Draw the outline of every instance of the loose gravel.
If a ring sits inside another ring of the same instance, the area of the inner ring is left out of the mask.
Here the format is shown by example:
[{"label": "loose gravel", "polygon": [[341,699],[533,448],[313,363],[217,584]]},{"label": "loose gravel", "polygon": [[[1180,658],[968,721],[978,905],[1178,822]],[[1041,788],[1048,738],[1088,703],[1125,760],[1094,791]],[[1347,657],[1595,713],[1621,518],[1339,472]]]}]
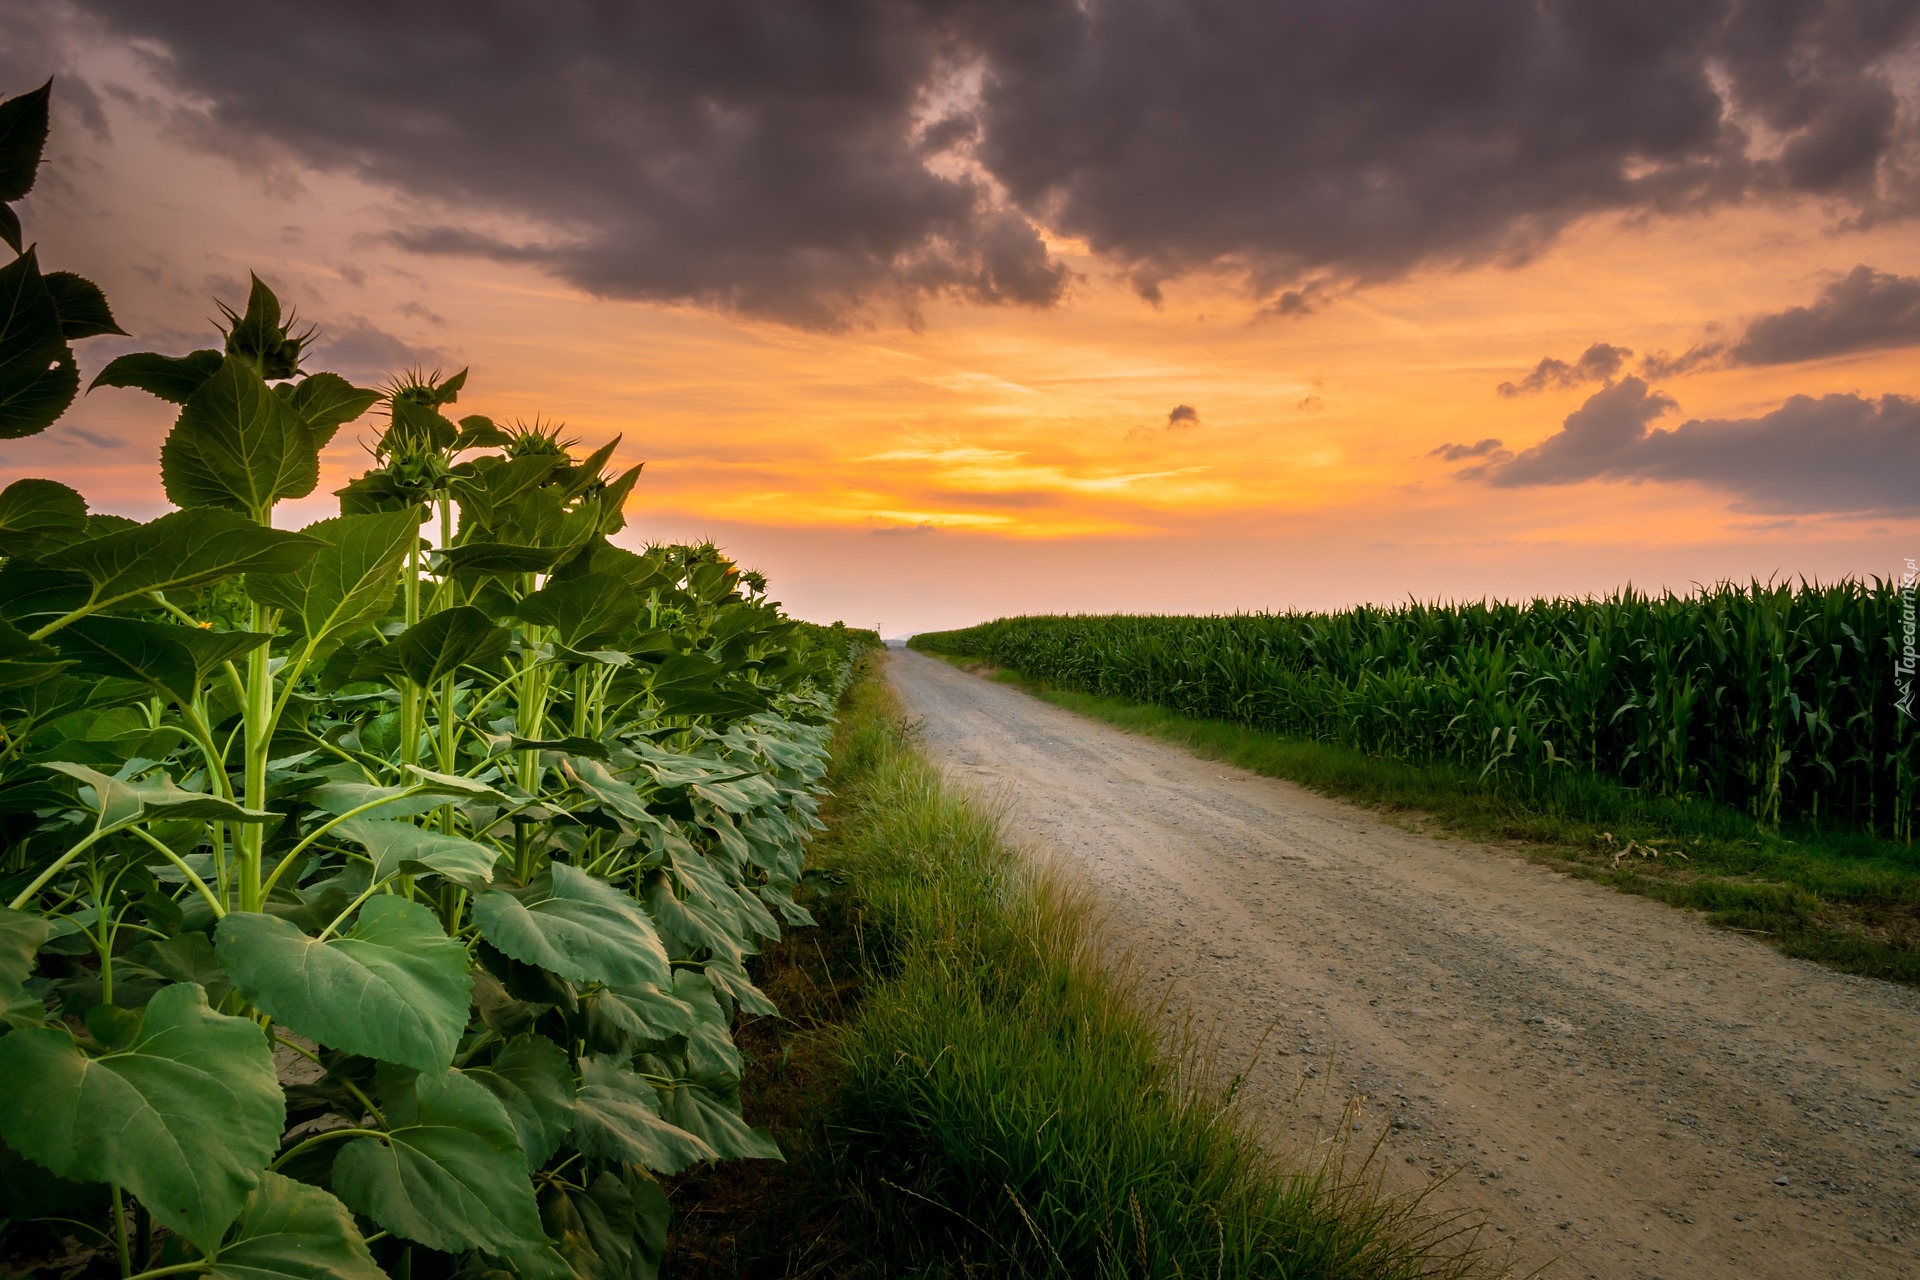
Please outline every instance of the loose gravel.
[{"label": "loose gravel", "polygon": [[1523,1271],[1546,1263],[1546,1277],[1637,1278],[1920,1277],[1920,992],[1828,971],[1674,909],[1564,876],[1497,847],[1424,835],[1353,806],[1096,723],[923,655],[895,649],[888,671],[928,750],[958,780],[1002,807],[1010,835],[1086,878],[1134,971],[1211,1045],[1223,1070],[1247,1072],[1240,1096],[1278,1143],[1317,1143],[1352,1098],[1361,1139],[1384,1134],[1378,1157],[1390,1190],[1428,1190],[1434,1208],[1477,1212]]}]

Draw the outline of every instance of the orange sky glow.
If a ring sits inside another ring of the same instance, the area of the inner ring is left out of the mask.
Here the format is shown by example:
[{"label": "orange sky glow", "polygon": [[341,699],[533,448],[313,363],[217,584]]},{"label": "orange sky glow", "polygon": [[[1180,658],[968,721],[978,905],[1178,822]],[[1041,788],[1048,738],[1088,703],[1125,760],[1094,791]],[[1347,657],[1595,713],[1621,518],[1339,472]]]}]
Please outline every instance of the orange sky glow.
[{"label": "orange sky glow", "polygon": [[[1555,434],[1601,382],[1499,396],[1545,357],[1573,361],[1595,341],[1671,354],[1809,300],[1861,263],[1895,276],[1920,276],[1920,235],[1898,218],[1850,231],[1834,208],[1811,196],[1673,215],[1592,213],[1519,262],[1424,266],[1389,279],[1334,284],[1302,314],[1273,315],[1233,271],[1192,271],[1167,280],[1157,306],[1084,242],[1052,236],[1048,248],[1073,273],[1062,300],[1046,309],[924,297],[910,307],[879,305],[829,332],[694,305],[599,298],[532,265],[409,252],[386,234],[435,202],[274,148],[198,138],[162,105],[181,101],[136,42],[101,41],[76,56],[105,113],[89,123],[56,86],[54,134],[38,188],[21,210],[44,261],[97,279],[135,342],[80,348],[85,377],[119,351],[208,346],[214,297],[237,304],[254,270],[337,345],[319,364],[365,381],[408,364],[473,369],[458,411],[561,421],[587,445],[621,434],[620,465],[647,464],[628,511],[632,541],[710,537],[768,575],[795,614],[906,633],[1028,611],[1175,612],[1337,607],[1361,602],[1675,588],[1726,577],[1889,575],[1920,550],[1920,520],[1910,512],[1779,511],[1694,482],[1640,478],[1501,488],[1467,477],[1434,450],[1496,437],[1513,454]],[[155,461],[171,413],[140,392],[100,389],[44,436],[0,445],[0,482],[40,474],[73,484],[98,508],[146,517],[164,510]],[[1677,405],[1656,423],[1761,417],[1796,395],[1920,395],[1911,346],[1758,367],[1708,367],[1646,380]],[[331,490],[365,468],[365,420],[335,439],[320,493],[282,508],[290,526],[328,513]]]}]

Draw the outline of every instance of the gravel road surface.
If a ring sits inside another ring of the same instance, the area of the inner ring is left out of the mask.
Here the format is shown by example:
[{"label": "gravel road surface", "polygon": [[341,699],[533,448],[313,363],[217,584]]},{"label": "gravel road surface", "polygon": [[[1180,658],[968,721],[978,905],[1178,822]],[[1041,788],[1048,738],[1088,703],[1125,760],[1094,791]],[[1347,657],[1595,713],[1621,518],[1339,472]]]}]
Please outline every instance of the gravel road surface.
[{"label": "gravel road surface", "polygon": [[[1150,986],[1170,991],[1170,1015],[1190,1017],[1230,1072],[1254,1060],[1243,1096],[1280,1141],[1309,1142],[1349,1096],[1364,1095],[1361,1137],[1386,1129],[1383,1156],[1389,1187],[1412,1190],[1452,1170],[1430,1203],[1478,1211],[1524,1269],[1550,1262],[1546,1277],[1701,1278],[1920,1277],[1920,992],[1817,968],[1676,910],[1569,878],[1497,848],[1421,835],[1350,805],[1104,726],[914,652],[893,650],[888,672],[926,746],[955,779],[1002,805],[1012,836],[1077,868],[1095,888],[1114,934]],[[1292,1103],[1303,1080],[1332,1107]]]}]

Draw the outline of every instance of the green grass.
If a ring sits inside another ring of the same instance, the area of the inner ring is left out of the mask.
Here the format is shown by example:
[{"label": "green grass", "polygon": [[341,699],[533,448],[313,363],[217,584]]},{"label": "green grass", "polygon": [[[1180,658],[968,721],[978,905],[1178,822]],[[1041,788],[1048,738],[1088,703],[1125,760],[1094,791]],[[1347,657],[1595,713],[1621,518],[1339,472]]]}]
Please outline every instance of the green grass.
[{"label": "green grass", "polygon": [[1363,1158],[1334,1143],[1309,1168],[1286,1164],[1252,1135],[1202,1061],[1166,1035],[1155,1012],[1095,960],[1096,939],[1084,901],[1006,846],[991,815],[944,783],[915,747],[888,689],[870,677],[851,689],[840,720],[829,822],[810,862],[838,884],[820,904],[821,929],[796,931],[768,961],[767,981],[798,1018],[768,1035],[742,1028],[752,1062],[745,1091],[749,1118],[772,1126],[792,1162],[779,1172],[721,1167],[686,1184],[694,1203],[716,1205],[709,1220],[682,1223],[666,1268],[674,1276],[732,1275],[1364,1278],[1368,1280],[1489,1275],[1470,1224],[1379,1193]]},{"label": "green grass", "polygon": [[[1729,806],[1651,796],[1589,774],[1567,771],[1523,791],[1451,765],[1418,766],[1373,757],[1349,746],[1283,737],[1229,722],[1190,717],[1155,706],[1063,690],[966,659],[934,654],[960,667],[1016,687],[1077,714],[1178,745],[1195,753],[1410,819],[1425,830],[1518,844],[1528,855],[1597,882],[1705,913],[1716,924],[1767,936],[1787,953],[1849,972],[1920,986],[1920,850],[1857,833],[1794,829],[1778,835],[1757,830],[1750,816]],[[1619,855],[1629,842],[1661,851],[1658,857]]]}]

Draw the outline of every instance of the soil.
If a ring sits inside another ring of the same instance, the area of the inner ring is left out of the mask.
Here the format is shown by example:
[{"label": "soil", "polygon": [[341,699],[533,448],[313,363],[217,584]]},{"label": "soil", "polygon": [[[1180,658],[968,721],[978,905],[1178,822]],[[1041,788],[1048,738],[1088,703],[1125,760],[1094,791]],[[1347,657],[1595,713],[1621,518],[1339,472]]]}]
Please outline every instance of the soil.
[{"label": "soil", "polygon": [[1428,1191],[1433,1208],[1478,1213],[1521,1272],[1542,1266],[1548,1278],[1920,1277],[1920,991],[1826,970],[1681,911],[1562,875],[1507,849],[1419,833],[1368,811],[1096,723],[923,655],[894,649],[888,671],[928,750],[958,780],[998,804],[1013,838],[1089,881],[1130,967],[1211,1045],[1219,1068],[1246,1073],[1242,1104],[1278,1143],[1317,1144],[1353,1098],[1362,1134],[1384,1133],[1378,1159],[1390,1191]]}]

